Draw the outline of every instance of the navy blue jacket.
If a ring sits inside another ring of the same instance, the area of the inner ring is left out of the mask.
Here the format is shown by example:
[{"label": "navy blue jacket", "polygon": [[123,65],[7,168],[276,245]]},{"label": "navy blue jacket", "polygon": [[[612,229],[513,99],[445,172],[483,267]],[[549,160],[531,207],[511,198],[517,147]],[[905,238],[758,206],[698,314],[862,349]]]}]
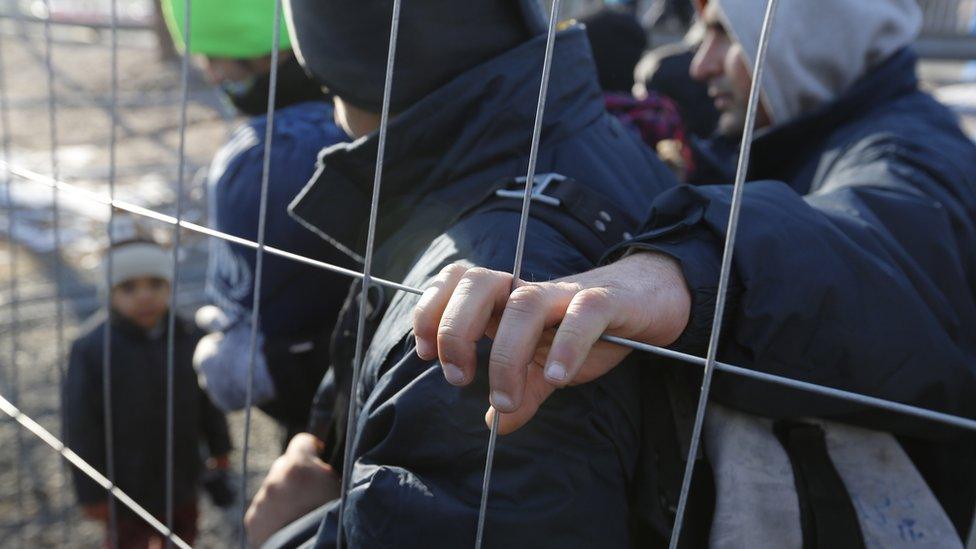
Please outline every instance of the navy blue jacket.
[{"label": "navy blue jacket", "polygon": [[[492,182],[525,174],[546,37],[540,36],[467,72],[397,116],[389,128],[377,237],[376,274],[420,288],[445,265],[457,261],[507,271],[512,269],[519,222],[518,207],[461,214],[479,203]],[[421,361],[413,350],[411,314],[418,296],[387,291],[378,300],[389,304],[375,328],[364,363],[361,384],[352,391],[363,407],[354,435],[354,465],[352,481],[344,522],[351,547],[466,547],[474,540],[488,432],[482,419],[488,403],[487,345],[481,346],[479,376],[464,390],[447,384],[436,361]],[[629,491],[638,459],[641,415],[638,370],[630,363],[595,382],[557,392],[526,427],[500,439],[494,464],[487,530],[490,547],[537,547],[624,546],[629,545]],[[653,197],[677,183],[661,162],[605,112],[585,33],[578,28],[558,34],[539,158],[538,173],[555,172],[571,177],[638,221],[648,210]],[[320,172],[293,207],[293,212],[323,235],[357,252],[363,248],[376,144],[376,135],[333,149],[322,156]],[[598,258],[588,258],[567,240],[566,232],[535,216],[528,223],[523,278],[546,280],[590,269]],[[340,328],[355,325],[355,307],[350,307],[336,335],[336,377],[348,374],[354,331]],[[335,547],[335,502],[325,511],[317,546]],[[330,437],[330,452],[342,454]],[[548,206],[533,204],[537,216]]]},{"label": "navy blue jacket", "polygon": [[[265,241],[267,245],[315,259],[352,268],[356,262],[304,229],[287,215],[287,206],[313,174],[318,151],[348,138],[333,122],[333,108],[325,102],[303,102],[276,110],[272,143]],[[331,327],[349,286],[348,278],[271,254],[264,254],[261,305],[261,330],[265,337],[314,335]],[[267,117],[258,115],[237,129],[230,140],[216,155],[209,174],[210,221],[216,229],[240,237],[256,241],[257,235]],[[207,289],[209,298],[226,313],[234,324],[249,315],[252,307],[255,250],[218,239],[211,239]]]},{"label": "navy blue jacket", "polygon": [[[165,514],[166,442],[167,422],[166,416],[167,336],[165,322],[157,332],[151,334],[116,315],[112,315],[111,350],[111,379],[114,470],[116,484],[137,502],[159,517]],[[200,387],[192,363],[194,349],[202,334],[190,323],[178,318],[176,325],[174,370],[174,504],[178,506],[195,500],[203,464],[200,447],[205,441],[211,456],[227,455],[232,448],[226,420]],[[62,402],[64,434],[68,447],[106,476],[103,370],[105,319],[102,315],[92,318],[72,346]],[[107,499],[106,490],[76,469],[72,469],[78,502],[85,505],[103,502]]]},{"label": "navy blue jacket", "polygon": [[[972,418],[976,416],[976,146],[962,131],[953,113],[917,88],[916,55],[908,48],[891,57],[836,100],[796,120],[763,133],[755,140],[735,247],[733,273],[719,359],[740,366]],[[954,429],[717,373],[712,391],[716,398],[744,410],[776,418],[814,416],[849,421],[895,433],[943,503],[959,529],[965,532],[972,518],[976,476],[973,436]],[[729,185],[678,186],[656,198],[641,236],[625,245],[656,249],[678,258],[693,295],[692,318],[677,347],[703,355],[711,325],[732,189]],[[712,173],[726,173],[720,181],[732,181],[733,157]]]}]

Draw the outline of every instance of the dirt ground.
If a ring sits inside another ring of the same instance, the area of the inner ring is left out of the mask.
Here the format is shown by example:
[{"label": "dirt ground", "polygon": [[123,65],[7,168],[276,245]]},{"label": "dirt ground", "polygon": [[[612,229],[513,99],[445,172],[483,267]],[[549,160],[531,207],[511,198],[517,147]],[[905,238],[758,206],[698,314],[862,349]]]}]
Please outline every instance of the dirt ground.
[{"label": "dirt ground", "polygon": [[[18,180],[13,183],[16,248],[11,248],[5,208],[1,222],[0,267],[0,392],[52,433],[59,434],[59,381],[65,358],[58,353],[56,322],[56,258],[51,245],[51,190]],[[178,62],[161,61],[151,31],[120,32],[117,170],[117,196],[163,212],[174,213],[179,138],[180,70]],[[53,450],[5,416],[0,419],[0,547],[98,547],[102,539],[101,526],[80,517],[64,464]],[[59,172],[62,180],[108,194],[110,109],[110,33],[77,27],[57,27],[54,33],[53,61],[55,80]],[[52,173],[45,46],[41,25],[0,19],[0,42],[10,119],[10,164],[47,175]],[[97,250],[105,243],[107,207],[64,196],[62,200],[64,333],[69,343],[82,321],[100,305],[96,287]],[[196,73],[191,86],[186,137],[186,218],[202,220],[205,210],[201,174],[232,126],[230,111]],[[252,420],[249,484],[252,494],[280,449],[281,433],[267,417],[256,411]],[[207,242],[200,236],[183,233],[184,254],[179,299],[185,311],[201,302]],[[241,508],[220,511],[202,497],[199,548],[236,546]],[[239,473],[244,427],[242,412],[229,416],[236,449],[231,459]],[[15,253],[19,323],[11,325],[11,251]],[[146,226],[163,237],[172,235],[172,227],[160,224]],[[16,361],[10,354],[16,340]]]}]

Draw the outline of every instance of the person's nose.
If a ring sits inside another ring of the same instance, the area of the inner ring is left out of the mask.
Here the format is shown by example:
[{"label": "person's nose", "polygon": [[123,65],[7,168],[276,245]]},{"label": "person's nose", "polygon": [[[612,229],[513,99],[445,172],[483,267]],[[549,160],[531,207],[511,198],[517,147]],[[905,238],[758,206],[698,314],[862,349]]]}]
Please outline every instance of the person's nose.
[{"label": "person's nose", "polygon": [[153,291],[148,289],[142,289],[137,293],[136,298],[138,303],[143,306],[147,306],[151,304],[155,299]]}]

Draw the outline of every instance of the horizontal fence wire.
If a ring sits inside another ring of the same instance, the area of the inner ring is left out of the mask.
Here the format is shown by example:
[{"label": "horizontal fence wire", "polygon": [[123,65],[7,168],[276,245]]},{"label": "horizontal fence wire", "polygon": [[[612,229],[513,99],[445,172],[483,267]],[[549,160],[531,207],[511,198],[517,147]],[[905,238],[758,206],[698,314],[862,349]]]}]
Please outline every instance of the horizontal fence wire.
[{"label": "horizontal fence wire", "polygon": [[115,498],[176,546],[182,549],[190,549],[190,545],[180,538],[161,522],[92,466],[70,449],[59,439],[35,421],[25,414],[17,407],[0,394],[0,410],[17,422],[24,428],[53,449],[72,465],[102,487]]},{"label": "horizontal fence wire", "polygon": [[[109,241],[112,241],[112,217],[117,209],[174,226],[173,272],[178,272],[181,229],[257,250],[257,275],[256,275],[248,378],[248,404],[251,399],[263,252],[324,270],[363,280],[355,368],[361,368],[366,297],[371,283],[418,295],[422,290],[371,276],[372,234],[376,220],[399,6],[395,0],[384,98],[381,132],[370,220],[370,233],[363,273],[263,244],[271,129],[273,122],[274,87],[269,96],[270,122],[265,150],[258,242],[241,238],[182,219],[182,193],[189,60],[184,55],[177,210],[175,217],[114,198],[114,189],[108,197],[59,180],[54,109],[53,74],[50,60],[50,18],[44,20],[48,48],[52,152],[52,177],[9,165],[8,161],[0,162],[6,170],[8,191],[11,185],[10,176],[48,187],[55,193],[53,209],[56,253],[60,249],[58,197],[63,191],[110,207]],[[691,478],[692,466],[700,439],[704,410],[709,396],[710,380],[715,370],[746,378],[975,431],[976,420],[766,373],[717,361],[723,302],[725,298],[732,245],[735,237],[735,223],[737,218],[737,195],[740,195],[748,160],[748,138],[743,140],[746,152],[742,154],[735,184],[729,233],[725,246],[714,324],[706,358],[604,334],[601,340],[689,364],[704,367],[705,374],[692,436],[692,448],[682,483],[681,498],[670,546],[676,547]],[[0,411],[12,418],[26,430],[55,450],[66,461],[107,490],[109,497],[124,505],[165,537],[167,546],[190,547],[172,531],[173,337],[178,276],[175,276],[169,321],[168,365],[167,365],[167,474],[166,474],[166,525],[161,522],[53,435],[0,394]],[[542,116],[552,54],[554,22],[559,9],[559,0],[554,0],[514,266],[513,289],[518,282]],[[496,440],[499,414],[495,414],[490,437],[475,547],[481,547],[491,467]],[[63,355],[63,293],[61,283],[60,265],[58,275],[58,312],[57,311],[59,361]],[[113,110],[116,104],[115,60],[118,24],[114,0],[112,0]],[[247,406],[248,419],[245,422],[242,497],[246,498],[247,447],[250,427],[250,405]],[[274,53],[277,57],[277,34],[279,32],[280,4],[276,3]],[[113,111],[111,182],[114,183],[115,114]],[[766,35],[776,0],[769,0],[763,34]],[[747,133],[754,117],[756,97],[750,97]],[[350,453],[352,448],[349,436],[346,445],[347,475],[351,470]],[[107,441],[109,478],[111,475],[111,437]],[[342,546],[342,505],[340,505],[339,546]],[[185,22],[189,28],[189,0],[186,0]],[[756,63],[761,68],[763,46],[761,37],[759,58]],[[347,488],[348,478],[343,478],[343,497]],[[350,423],[355,424],[355,408],[350,415]],[[14,204],[10,198],[8,204],[12,211]],[[273,84],[276,65],[272,69]],[[756,69],[757,79],[762,69]],[[115,522],[114,507],[111,522]],[[359,376],[354,370],[354,380]]]},{"label": "horizontal fence wire", "polygon": [[[55,180],[48,176],[26,169],[10,165],[0,160],[0,165],[5,166],[9,173],[25,181],[51,187],[57,187],[59,190],[99,204],[109,205],[116,209],[171,225],[178,225],[186,230],[258,250],[258,242],[239,237],[198,224],[173,217],[130,202],[115,199],[70,183]],[[270,246],[265,246],[263,250],[267,253],[343,275],[359,279],[363,278],[363,273],[345,268]],[[420,290],[381,278],[373,277],[371,282],[405,292],[420,294]]]},{"label": "horizontal fence wire", "polygon": [[[842,400],[903,415],[907,415],[976,432],[976,420],[835,388],[785,377],[721,362],[716,362],[716,369],[734,375]],[[108,205],[109,201],[107,197],[66,182],[54,182],[50,177],[21,168],[10,166],[0,160],[0,167],[6,167],[9,173],[23,180],[45,186],[57,185],[60,190],[88,200]],[[602,335],[601,340],[644,352],[698,366],[704,366],[706,358],[614,336]],[[264,252],[332,272],[359,279],[363,277],[362,273],[265,245]],[[256,249],[258,243],[182,220],[179,225],[186,230]],[[178,223],[174,217],[120,200],[114,200],[110,204],[118,209],[169,224]],[[416,295],[421,295],[424,290],[372,276],[372,283]]]}]

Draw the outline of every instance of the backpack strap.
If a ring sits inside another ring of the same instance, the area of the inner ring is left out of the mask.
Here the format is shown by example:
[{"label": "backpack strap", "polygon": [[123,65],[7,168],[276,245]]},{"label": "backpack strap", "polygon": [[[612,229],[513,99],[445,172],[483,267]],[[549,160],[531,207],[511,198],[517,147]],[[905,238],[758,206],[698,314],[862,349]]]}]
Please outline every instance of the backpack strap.
[{"label": "backpack strap", "polygon": [[853,501],[828,452],[824,429],[819,425],[797,421],[781,420],[773,423],[773,432],[789,456],[799,503],[801,528],[804,548],[816,549],[823,548],[864,548],[865,543]]},{"label": "backpack strap", "polygon": [[[530,195],[533,203],[531,213],[532,217],[541,220],[556,230],[596,265],[608,249],[622,241],[631,238],[630,230],[637,226],[638,221],[605,197],[571,178],[557,173],[541,173],[534,177]],[[502,178],[490,185],[482,197],[458,216],[457,221],[479,212],[494,211],[520,211],[525,191],[526,176]]]}]

